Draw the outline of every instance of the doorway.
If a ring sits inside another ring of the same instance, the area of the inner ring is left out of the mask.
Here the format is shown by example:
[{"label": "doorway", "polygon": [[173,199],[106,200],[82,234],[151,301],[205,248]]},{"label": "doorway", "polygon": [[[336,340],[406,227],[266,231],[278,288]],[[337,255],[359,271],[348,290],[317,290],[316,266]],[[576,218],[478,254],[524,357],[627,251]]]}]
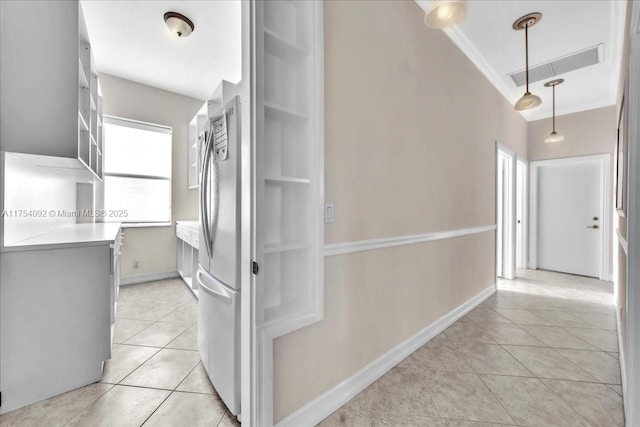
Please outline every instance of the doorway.
[{"label": "doorway", "polygon": [[586,276],[596,277],[602,280],[609,280],[609,211],[604,207],[609,206],[610,195],[609,182],[609,155],[597,155],[580,157],[532,162],[530,195],[531,203],[531,228],[530,253],[531,267]]},{"label": "doorway", "polygon": [[527,180],[528,166],[527,161],[517,155],[516,162],[516,269],[523,269],[527,267],[527,224],[527,211],[526,206],[527,196]]},{"label": "doorway", "polygon": [[496,174],[496,276],[507,279],[511,279],[515,278],[515,267],[516,229],[515,225],[516,209],[515,162],[516,156],[514,152],[497,143]]}]

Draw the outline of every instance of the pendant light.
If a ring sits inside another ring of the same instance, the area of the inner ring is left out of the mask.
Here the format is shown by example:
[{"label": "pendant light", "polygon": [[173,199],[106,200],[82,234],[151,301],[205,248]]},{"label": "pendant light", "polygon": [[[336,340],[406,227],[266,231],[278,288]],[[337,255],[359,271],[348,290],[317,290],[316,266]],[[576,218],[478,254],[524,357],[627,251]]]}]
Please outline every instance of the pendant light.
[{"label": "pendant light", "polygon": [[531,13],[520,18],[514,22],[513,27],[514,30],[525,30],[525,52],[526,68],[525,72],[526,80],[526,93],[515,103],[515,110],[520,111],[527,110],[541,105],[542,101],[538,96],[534,95],[529,92],[529,72],[528,49],[528,28],[538,23],[543,14],[535,12],[537,13]]},{"label": "pendant light", "polygon": [[174,12],[166,12],[164,15],[164,20],[166,24],[170,31],[176,35],[181,38],[188,37],[192,33],[194,29],[194,25],[192,21],[188,18],[180,13]]},{"label": "pendant light", "polygon": [[563,141],[565,139],[563,135],[556,132],[555,127],[555,87],[560,84],[564,82],[564,79],[555,79],[544,84],[545,87],[551,87],[553,92],[553,106],[552,127],[552,131],[550,135],[545,139],[545,143],[554,143]]},{"label": "pendant light", "polygon": [[425,15],[424,21],[427,26],[436,29],[440,29],[454,25],[458,23],[464,19],[466,15],[466,0],[437,0],[439,1],[434,1],[429,11]]}]

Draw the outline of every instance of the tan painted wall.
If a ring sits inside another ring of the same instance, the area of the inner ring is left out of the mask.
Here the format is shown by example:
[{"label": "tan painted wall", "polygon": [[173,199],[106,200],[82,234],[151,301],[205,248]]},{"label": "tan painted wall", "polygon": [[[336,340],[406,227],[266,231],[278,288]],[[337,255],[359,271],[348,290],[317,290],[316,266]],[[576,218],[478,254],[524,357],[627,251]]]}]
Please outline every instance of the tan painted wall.
[{"label": "tan painted wall", "polygon": [[[187,190],[187,127],[190,120],[204,102],[198,100],[102,73],[100,79],[104,102],[104,114],[172,127],[172,227],[130,228],[125,229],[125,243],[122,250],[122,278],[128,277],[176,271],[176,245],[175,220],[198,220],[198,199],[196,190]],[[139,261],[139,269],[132,269],[133,260]]]},{"label": "tan painted wall", "polygon": [[615,106],[600,108],[556,117],[556,130],[564,135],[566,140],[561,143],[549,144],[544,143],[544,139],[548,136],[552,128],[552,122],[551,118],[528,122],[528,149],[527,156],[529,161],[581,156],[594,154],[613,153],[616,140],[617,119]]},{"label": "tan painted wall", "polygon": [[[526,156],[526,122],[442,32],[428,29],[423,23],[423,12],[415,2],[378,1],[374,2],[325,2],[325,200],[335,203],[336,223],[326,225],[325,243],[344,242],[495,224],[495,140]],[[325,259],[325,320],[277,339],[274,344],[274,415],[276,422],[338,383],[494,283],[494,232],[458,238],[331,257]]]}]

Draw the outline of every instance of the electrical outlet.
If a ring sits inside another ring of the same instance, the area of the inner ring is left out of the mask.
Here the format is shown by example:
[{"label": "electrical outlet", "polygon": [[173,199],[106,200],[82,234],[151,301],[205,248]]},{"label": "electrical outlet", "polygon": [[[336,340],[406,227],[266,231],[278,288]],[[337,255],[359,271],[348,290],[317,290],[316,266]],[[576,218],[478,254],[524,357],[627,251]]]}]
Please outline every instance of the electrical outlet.
[{"label": "electrical outlet", "polygon": [[133,261],[133,268],[136,269],[139,267],[139,262],[137,261]]}]

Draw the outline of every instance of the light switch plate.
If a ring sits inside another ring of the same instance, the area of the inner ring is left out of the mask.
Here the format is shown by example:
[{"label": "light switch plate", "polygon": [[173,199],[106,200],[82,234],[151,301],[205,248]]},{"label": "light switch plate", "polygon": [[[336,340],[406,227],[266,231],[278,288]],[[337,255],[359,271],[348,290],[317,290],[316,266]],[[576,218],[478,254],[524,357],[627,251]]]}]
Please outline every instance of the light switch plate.
[{"label": "light switch plate", "polygon": [[324,215],[325,223],[333,223],[335,219],[335,215],[334,204],[332,203],[327,203],[325,204]]}]

